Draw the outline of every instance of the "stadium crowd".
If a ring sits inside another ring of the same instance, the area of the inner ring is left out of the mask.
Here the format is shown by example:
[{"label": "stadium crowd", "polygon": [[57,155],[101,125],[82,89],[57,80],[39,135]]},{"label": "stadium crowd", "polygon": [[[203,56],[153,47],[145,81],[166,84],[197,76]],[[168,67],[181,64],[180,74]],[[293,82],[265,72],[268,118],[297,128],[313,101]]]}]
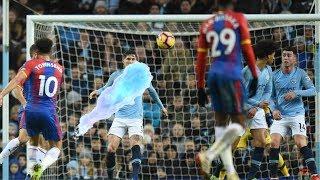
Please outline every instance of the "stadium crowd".
[{"label": "stadium crowd", "polygon": [[[66,177],[76,179],[93,179],[106,177],[106,153],[108,129],[112,122],[112,118],[95,125],[85,136],[77,140],[73,139],[74,131],[81,115],[91,110],[95,101],[87,99],[90,92],[103,86],[112,72],[121,67],[121,52],[128,48],[134,48],[139,60],[148,64],[154,77],[154,86],[158,92],[161,100],[169,111],[169,117],[162,116],[160,108],[151,101],[148,96],[144,96],[144,140],[142,170],[143,179],[162,179],[176,177],[191,177],[196,180],[199,176],[199,171],[195,164],[195,155],[199,152],[207,149],[212,141],[213,130],[212,125],[214,121],[214,114],[210,112],[210,104],[204,109],[199,108],[196,101],[196,85],[194,72],[195,52],[197,44],[195,36],[183,37],[177,37],[175,47],[170,51],[157,49],[154,40],[145,35],[125,35],[121,33],[107,33],[99,31],[58,27],[58,42],[63,45],[57,48],[59,61],[66,69],[63,90],[59,97],[60,122],[63,133],[63,153],[57,165],[58,169],[53,170],[61,178]],[[39,14],[193,14],[210,13],[216,9],[215,0],[105,0],[70,0],[67,4],[63,1],[39,1],[20,0],[16,2],[12,1],[9,17],[10,25],[10,80],[26,60],[26,15],[34,13],[23,6],[29,7]],[[298,50],[298,66],[306,70],[313,80],[313,61],[314,47],[313,26],[294,26],[251,31],[253,43],[262,38],[273,38],[278,45],[274,68],[279,67],[281,55],[281,48],[290,45],[296,46]],[[312,1],[283,0],[275,1],[266,0],[256,1],[239,0],[236,9],[245,13],[309,13]],[[299,153],[293,142],[288,138],[281,148],[291,175],[303,175],[307,173],[299,157]],[[132,170],[130,163],[131,153],[129,139],[127,135],[122,140],[121,148],[117,152],[116,177],[128,179]],[[15,179],[22,179],[25,175],[26,161],[25,148],[21,147],[10,156],[10,178]],[[253,149],[249,146],[245,149],[236,151],[235,156],[236,167],[240,177],[244,177],[250,165],[250,153]],[[19,102],[10,96],[10,119],[9,134],[11,139],[17,136],[18,130]],[[310,146],[313,147],[314,119],[314,98],[307,98],[306,113]],[[148,31],[169,28],[160,23],[140,23],[135,27]],[[267,164],[263,163],[259,176],[268,177]]]}]

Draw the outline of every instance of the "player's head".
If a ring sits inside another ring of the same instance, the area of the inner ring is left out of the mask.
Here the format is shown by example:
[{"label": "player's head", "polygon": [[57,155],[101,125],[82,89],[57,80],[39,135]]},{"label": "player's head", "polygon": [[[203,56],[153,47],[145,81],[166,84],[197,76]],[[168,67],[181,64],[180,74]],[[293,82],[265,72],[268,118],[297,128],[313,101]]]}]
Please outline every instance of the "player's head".
[{"label": "player's head", "polygon": [[137,59],[135,53],[132,49],[130,49],[126,51],[123,53],[123,63],[124,67],[128,66],[130,64],[134,63]]},{"label": "player's head", "polygon": [[30,56],[31,58],[35,58],[38,52],[37,46],[34,44],[32,44],[30,48]]},{"label": "player's head", "polygon": [[53,44],[53,41],[51,39],[47,38],[42,38],[38,40],[35,43],[37,49],[39,54],[45,55],[43,54],[49,54],[50,56]]},{"label": "player's head", "polygon": [[296,64],[296,48],[292,46],[288,46],[288,47],[283,48],[282,55],[282,66],[287,67],[294,67]]},{"label": "player's head", "polygon": [[275,53],[276,47],[276,45],[274,41],[270,39],[266,39],[258,42],[254,47],[254,51],[256,56],[258,60],[263,60],[267,61],[267,64],[272,64],[274,60]]},{"label": "player's head", "polygon": [[226,9],[232,9],[233,7],[233,1],[235,0],[218,0],[218,6],[221,10],[221,8]]}]

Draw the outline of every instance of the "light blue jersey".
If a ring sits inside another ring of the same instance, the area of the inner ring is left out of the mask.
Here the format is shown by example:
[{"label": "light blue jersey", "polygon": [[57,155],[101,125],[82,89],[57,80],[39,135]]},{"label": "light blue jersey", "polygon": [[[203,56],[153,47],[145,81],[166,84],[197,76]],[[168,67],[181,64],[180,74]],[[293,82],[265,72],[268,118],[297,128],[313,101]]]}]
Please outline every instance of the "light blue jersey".
[{"label": "light blue jersey", "polygon": [[[279,110],[283,116],[291,116],[304,115],[305,113],[304,105],[301,97],[316,96],[316,90],[311,80],[303,69],[298,68],[294,68],[289,74],[284,74],[281,69],[274,71],[273,76],[273,91],[272,98],[274,102],[274,105],[273,109]],[[296,98],[292,100],[288,101],[284,99],[285,95],[292,90],[296,94]]]},{"label": "light blue jersey", "polygon": [[[115,117],[117,118],[126,119],[142,119],[143,117],[143,110],[142,99],[142,95],[137,97],[134,100],[134,104],[132,105],[126,105],[120,109],[115,113]],[[123,70],[118,70],[113,73],[110,76],[106,85],[99,89],[99,95],[105,89],[110,86],[112,86],[113,83],[116,78],[122,74]],[[147,89],[149,93],[152,98],[161,109],[164,108],[163,104],[162,104],[156,91],[152,85],[152,83],[148,89]]]},{"label": "light blue jersey", "polygon": [[[272,93],[272,71],[271,67],[267,65],[266,67],[261,70],[257,67],[258,79],[258,86],[257,90],[256,95],[248,99],[246,106],[247,108],[258,107],[260,102],[267,100],[269,101]],[[249,89],[249,83],[253,78],[250,70],[247,65],[242,71],[243,77],[243,83],[244,85],[247,90]]]}]

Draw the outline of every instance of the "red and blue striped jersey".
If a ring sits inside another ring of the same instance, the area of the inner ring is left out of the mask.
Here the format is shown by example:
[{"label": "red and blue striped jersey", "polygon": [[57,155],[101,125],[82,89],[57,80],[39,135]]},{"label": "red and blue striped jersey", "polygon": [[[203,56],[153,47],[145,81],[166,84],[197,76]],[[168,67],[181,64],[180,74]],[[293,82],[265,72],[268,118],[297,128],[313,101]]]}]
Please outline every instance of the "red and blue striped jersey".
[{"label": "red and blue striped jersey", "polygon": [[25,63],[21,69],[26,74],[26,79],[23,85],[24,89],[24,95],[26,99],[27,103],[27,108],[51,108],[56,109],[57,93],[61,86],[63,74],[63,68],[59,63],[48,60],[40,59],[31,59]]},{"label": "red and blue striped jersey", "polygon": [[198,82],[198,86],[204,87],[204,78],[206,62],[206,58],[203,57],[209,49],[210,54],[209,57],[212,58],[212,64],[209,73],[213,73],[222,75],[229,79],[238,80],[242,79],[241,71],[243,67],[242,58],[242,54],[243,54],[251,70],[253,70],[253,76],[256,77],[255,66],[255,57],[251,46],[250,35],[247,23],[247,21],[242,13],[239,13],[229,10],[225,11],[222,11],[215,15],[211,18],[202,23],[200,30],[200,34],[198,40],[198,49],[197,68]]}]

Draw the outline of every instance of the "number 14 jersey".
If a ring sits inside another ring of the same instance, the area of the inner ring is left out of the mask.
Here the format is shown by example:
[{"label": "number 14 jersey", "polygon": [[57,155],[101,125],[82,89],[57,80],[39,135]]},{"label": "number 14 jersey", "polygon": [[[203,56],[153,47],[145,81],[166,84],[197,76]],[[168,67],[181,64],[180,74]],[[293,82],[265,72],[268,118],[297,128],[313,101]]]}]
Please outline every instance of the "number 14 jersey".
[{"label": "number 14 jersey", "polygon": [[[245,58],[251,70],[254,67],[255,59],[253,51],[251,45],[250,36],[247,21],[242,13],[237,13],[230,10],[219,12],[211,18],[204,22],[200,28],[200,33],[198,41],[198,52],[202,50],[204,51],[209,48],[210,52],[209,57],[213,60],[209,73],[212,74],[216,74],[223,75],[225,78],[233,80],[241,80],[242,78],[241,71],[243,67],[242,60],[242,52]],[[199,72],[203,69],[198,69]]]},{"label": "number 14 jersey", "polygon": [[25,63],[21,69],[25,74],[27,78],[24,83],[24,95],[26,99],[27,103],[26,109],[32,108],[39,109],[43,108],[50,109],[56,109],[57,93],[61,86],[63,73],[63,68],[59,63],[48,60],[40,59],[31,59]]}]

